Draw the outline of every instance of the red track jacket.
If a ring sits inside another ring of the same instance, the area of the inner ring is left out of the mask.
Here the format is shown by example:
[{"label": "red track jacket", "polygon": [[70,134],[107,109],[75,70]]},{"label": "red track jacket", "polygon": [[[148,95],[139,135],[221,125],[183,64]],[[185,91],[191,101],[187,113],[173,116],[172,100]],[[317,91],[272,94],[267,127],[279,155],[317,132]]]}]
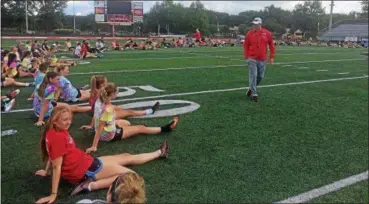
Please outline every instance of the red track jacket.
[{"label": "red track jacket", "polygon": [[273,42],[272,35],[267,29],[263,28],[259,31],[257,31],[253,29],[249,31],[248,32],[245,37],[244,46],[244,56],[246,59],[249,58],[257,60],[265,61],[267,58],[267,47],[269,44],[270,55],[270,59],[274,58],[275,54],[275,47]]}]

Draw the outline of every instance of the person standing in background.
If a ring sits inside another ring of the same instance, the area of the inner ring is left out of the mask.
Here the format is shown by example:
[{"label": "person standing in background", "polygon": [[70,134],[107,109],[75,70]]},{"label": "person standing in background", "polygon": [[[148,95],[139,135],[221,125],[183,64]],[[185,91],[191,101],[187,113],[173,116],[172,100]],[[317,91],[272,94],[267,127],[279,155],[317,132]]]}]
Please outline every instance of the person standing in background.
[{"label": "person standing in background", "polygon": [[258,17],[251,22],[254,24],[254,28],[247,32],[244,43],[244,56],[247,62],[249,70],[249,87],[247,95],[252,101],[256,102],[258,101],[257,86],[262,80],[264,77],[266,66],[266,62],[268,46],[270,51],[269,62],[271,65],[274,61],[275,51],[275,47],[273,43],[273,38],[271,33],[266,29],[262,27],[262,19]]}]

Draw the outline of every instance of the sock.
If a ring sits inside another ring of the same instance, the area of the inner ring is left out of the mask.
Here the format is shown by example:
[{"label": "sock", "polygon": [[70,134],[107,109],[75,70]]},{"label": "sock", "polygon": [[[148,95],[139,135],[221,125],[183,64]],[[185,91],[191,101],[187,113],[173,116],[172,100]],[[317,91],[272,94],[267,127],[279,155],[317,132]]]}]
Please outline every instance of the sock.
[{"label": "sock", "polygon": [[170,122],[170,123],[166,125],[161,127],[161,132],[170,132],[172,129],[170,127],[173,122]]},{"label": "sock", "polygon": [[25,83],[25,85],[27,88],[30,84],[29,83]]},{"label": "sock", "polygon": [[153,113],[153,111],[150,107],[150,109],[146,109],[145,111],[146,115],[149,115]]},{"label": "sock", "polygon": [[88,186],[88,191],[91,191],[91,183],[89,183]]}]

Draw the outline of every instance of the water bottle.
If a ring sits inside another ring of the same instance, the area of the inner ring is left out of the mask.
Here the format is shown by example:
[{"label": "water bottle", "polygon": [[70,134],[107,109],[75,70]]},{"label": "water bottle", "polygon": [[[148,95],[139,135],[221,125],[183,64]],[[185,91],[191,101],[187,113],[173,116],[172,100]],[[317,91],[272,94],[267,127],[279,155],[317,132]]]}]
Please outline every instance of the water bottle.
[{"label": "water bottle", "polygon": [[9,135],[12,135],[17,133],[17,130],[11,129],[10,130],[6,130],[1,132],[1,137]]}]

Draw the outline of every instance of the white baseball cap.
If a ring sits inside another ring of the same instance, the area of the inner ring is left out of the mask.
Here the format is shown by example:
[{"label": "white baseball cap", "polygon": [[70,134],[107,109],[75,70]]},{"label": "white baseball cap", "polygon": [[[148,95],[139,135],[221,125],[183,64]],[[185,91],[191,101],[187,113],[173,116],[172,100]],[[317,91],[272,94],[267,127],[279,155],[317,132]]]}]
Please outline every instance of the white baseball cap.
[{"label": "white baseball cap", "polygon": [[262,24],[262,19],[259,17],[258,17],[254,18],[255,19],[251,22],[254,24]]}]

